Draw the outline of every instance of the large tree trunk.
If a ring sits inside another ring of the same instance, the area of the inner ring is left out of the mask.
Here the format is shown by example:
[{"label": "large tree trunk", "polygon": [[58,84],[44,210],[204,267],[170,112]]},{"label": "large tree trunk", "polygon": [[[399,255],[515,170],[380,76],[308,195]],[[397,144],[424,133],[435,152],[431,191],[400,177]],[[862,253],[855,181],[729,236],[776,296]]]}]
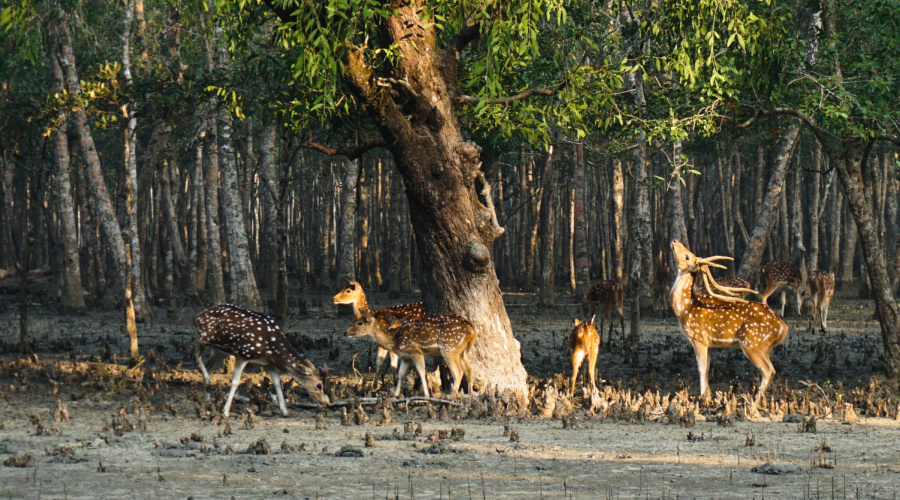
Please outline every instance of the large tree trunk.
[{"label": "large tree trunk", "polygon": [[205,168],[205,184],[204,189],[206,205],[207,240],[208,258],[208,272],[209,284],[207,297],[209,302],[216,304],[225,302],[224,280],[222,262],[221,239],[219,224],[219,172],[218,149],[216,143],[217,126],[214,120],[209,120],[209,129],[210,134],[205,142],[206,154],[204,158]]},{"label": "large tree trunk", "polygon": [[[512,389],[524,394],[526,373],[521,363],[520,350],[504,306],[491,256],[491,245],[504,231],[498,226],[488,185],[479,168],[480,148],[463,137],[456,114],[456,102],[459,92],[456,76],[459,53],[456,48],[442,49],[436,46],[437,28],[419,15],[420,5],[414,1],[400,6],[383,23],[384,36],[398,47],[399,58],[391,70],[396,80],[405,82],[390,89],[379,84],[372,68],[366,63],[361,49],[351,49],[344,63],[346,80],[355,91],[392,153],[405,183],[420,262],[420,283],[427,309],[432,312],[448,311],[462,315],[474,323],[479,333],[471,359],[475,378],[495,389]],[[391,92],[396,92],[400,99],[395,102]]]},{"label": "large tree trunk", "polygon": [[832,159],[857,228],[867,271],[875,303],[876,314],[880,323],[885,355],[886,371],[894,380],[900,377],[900,313],[892,289],[888,274],[884,248],[880,240],[870,205],[866,202],[865,191],[862,178],[862,162],[865,161],[864,145],[861,140],[855,138],[844,141],[844,150],[838,159],[832,155]]},{"label": "large tree trunk", "polygon": [[[69,146],[67,132],[67,117],[63,114],[59,114],[60,125],[55,134],[56,179],[57,203],[59,218],[59,228],[62,245],[62,263],[63,281],[61,299],[61,308],[63,313],[72,314],[80,314],[84,312],[85,305],[82,287],[77,229],[69,170],[70,164]],[[51,54],[51,68],[56,89],[61,91],[65,89],[63,74],[56,57]]]},{"label": "large tree trunk", "polygon": [[782,136],[781,143],[776,159],[774,168],[769,180],[764,199],[757,212],[756,223],[746,250],[742,258],[737,276],[747,280],[755,276],[760,266],[764,249],[769,236],[776,221],[775,212],[780,201],[786,172],[791,159],[791,154],[800,130],[799,125],[790,124]]},{"label": "large tree trunk", "polygon": [[[843,234],[841,238],[840,264],[840,268],[838,273],[836,286],[840,289],[851,287],[854,283],[854,275],[855,253],[859,233],[856,226],[855,217],[847,217],[846,212],[844,215],[845,219],[843,225]],[[845,189],[844,193],[848,211],[853,211],[849,204],[848,194]],[[843,210],[843,206],[837,209]]]},{"label": "large tree trunk", "polygon": [[[669,240],[677,240],[687,247],[691,247],[688,237],[687,228],[686,228],[681,179],[671,180],[668,192],[669,211],[670,215],[669,224]],[[681,140],[673,142],[673,153],[672,157],[676,168],[680,169],[682,164]],[[676,273],[678,268],[677,264],[674,260],[674,254],[671,252],[665,252],[668,256],[669,262],[670,278],[674,278],[674,273]],[[686,175],[683,171],[679,171],[682,178]]]}]

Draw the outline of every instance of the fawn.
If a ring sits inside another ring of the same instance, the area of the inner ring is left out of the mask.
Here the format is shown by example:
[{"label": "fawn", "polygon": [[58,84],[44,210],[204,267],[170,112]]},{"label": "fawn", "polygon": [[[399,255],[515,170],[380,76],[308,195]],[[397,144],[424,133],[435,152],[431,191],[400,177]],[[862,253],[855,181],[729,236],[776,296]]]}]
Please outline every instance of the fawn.
[{"label": "fawn", "polygon": [[425,357],[443,356],[453,377],[453,395],[457,394],[464,374],[468,383],[469,393],[473,391],[473,381],[468,355],[477,338],[477,330],[473,324],[460,316],[449,314],[439,314],[427,315],[415,320],[401,321],[392,317],[386,328],[370,313],[363,311],[361,317],[346,331],[345,335],[351,337],[371,336],[379,346],[398,355],[400,362],[397,385],[394,391],[394,397],[398,397],[401,391],[402,382],[411,362],[414,364],[421,380],[425,397],[429,397],[425,366]]},{"label": "fawn", "polygon": [[761,295],[761,302],[767,305],[767,298],[781,288],[781,305],[780,316],[784,318],[784,313],[786,301],[786,288],[792,289],[796,295],[796,314],[801,316],[802,296],[806,288],[806,275],[805,266],[802,262],[799,267],[786,262],[773,261],[762,266],[759,271],[759,287],[767,287]]},{"label": "fawn", "polygon": [[[309,360],[294,349],[271,317],[230,304],[219,304],[203,311],[194,319],[196,347],[194,354],[204,378],[204,384],[209,384],[211,372],[217,364],[230,355],[235,356],[236,360],[232,376],[231,388],[222,413],[227,417],[243,371],[248,363],[262,366],[271,379],[276,391],[279,406],[283,415],[287,417],[287,410],[283,394],[280,375],[285,374],[297,379],[313,399],[326,407],[330,402],[329,397],[324,393],[323,383],[326,373],[316,368]],[[207,349],[213,350],[213,355],[205,364],[201,356]]]},{"label": "fawn", "polygon": [[813,319],[814,323],[821,326],[823,332],[827,332],[827,316],[829,307],[835,291],[835,276],[834,272],[821,270],[813,270],[810,274],[809,278],[810,304],[813,310]]},{"label": "fawn", "polygon": [[600,345],[601,345],[601,338],[593,324],[595,318],[592,316],[589,322],[583,322],[578,319],[573,317],[575,325],[570,335],[570,342],[572,369],[572,376],[570,386],[570,396],[574,395],[576,380],[583,361],[586,355],[588,358],[588,367],[589,377],[585,375],[585,383],[589,383],[592,389],[596,388],[596,362]]},{"label": "fawn", "polygon": [[[374,312],[369,308],[364,291],[360,284],[355,281],[347,280],[347,287],[332,298],[333,304],[348,304],[353,306],[355,317],[360,318],[362,312],[373,315],[383,327],[388,327],[390,318],[402,319],[420,319],[425,313],[424,304],[420,302],[387,307]],[[395,353],[384,348],[379,345],[377,351],[375,374],[379,374],[386,355],[390,354],[390,364],[396,370],[398,366],[398,358]]]},{"label": "fawn", "polygon": [[[710,361],[708,350],[712,348],[740,348],[763,375],[757,394],[757,398],[763,395],[775,371],[770,359],[771,350],[785,340],[788,330],[786,323],[764,304],[747,301],[737,296],[741,292],[756,293],[751,289],[726,287],[719,284],[712,278],[709,267],[725,268],[712,261],[732,258],[717,256],[702,259],[693,254],[677,240],[673,240],[671,245],[679,270],[670,295],[671,305],[684,335],[694,348],[700,376],[701,395],[705,396],[708,389],[708,373]],[[694,281],[700,279],[707,293],[702,296],[693,294]]]},{"label": "fawn", "polygon": [[599,331],[602,336],[604,320],[609,323],[609,329],[607,337],[607,342],[611,342],[611,336],[613,329],[613,324],[611,316],[611,312],[614,308],[619,317],[622,334],[624,337],[623,291],[619,284],[611,280],[602,280],[593,284],[590,288],[585,297],[585,304],[588,310],[586,311],[590,317],[594,317],[598,309],[601,311],[601,322]]}]

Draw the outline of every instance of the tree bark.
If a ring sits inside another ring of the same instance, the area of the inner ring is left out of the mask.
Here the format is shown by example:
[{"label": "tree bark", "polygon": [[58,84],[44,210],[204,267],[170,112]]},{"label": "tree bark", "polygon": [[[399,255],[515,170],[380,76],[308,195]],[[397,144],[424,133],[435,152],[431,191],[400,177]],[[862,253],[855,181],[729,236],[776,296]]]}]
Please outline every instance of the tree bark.
[{"label": "tree bark", "polygon": [[556,299],[555,280],[555,265],[556,215],[558,188],[558,174],[554,159],[554,151],[552,145],[548,153],[545,171],[548,180],[547,185],[542,194],[542,209],[540,218],[542,238],[541,286],[538,296],[538,307],[550,307],[555,306]]},{"label": "tree bark", "polygon": [[[70,166],[70,156],[69,151],[67,117],[61,113],[58,118],[61,123],[55,134],[56,179],[57,203],[59,218],[59,227],[62,245],[62,254],[63,282],[61,298],[61,309],[64,314],[80,314],[84,312],[85,308],[84,296],[82,286],[77,229],[69,170]],[[61,68],[55,55],[51,54],[51,68],[56,89],[60,91],[65,89],[64,79]]]},{"label": "tree bark", "polygon": [[[90,187],[95,213],[98,218],[107,249],[112,258],[119,283],[124,287],[127,283],[129,270],[126,254],[125,243],[109,194],[85,109],[80,107],[74,110],[72,116],[79,139],[83,158],[86,165],[86,177]],[[81,88],[78,76],[72,43],[66,22],[66,16],[62,13],[59,30],[58,60],[64,71],[68,91],[76,96],[81,94]],[[143,294],[136,289],[133,296],[137,316],[143,316]],[[136,286],[141,286],[139,281]]]},{"label": "tree bark", "polygon": [[341,203],[341,209],[339,254],[338,287],[346,280],[355,281],[356,275],[357,212],[357,192],[360,169],[360,159],[351,160],[344,158],[345,176],[342,184]]},{"label": "tree bark", "polygon": [[809,186],[809,225],[810,241],[807,259],[810,271],[818,269],[819,237],[820,216],[821,186],[822,169],[821,160],[821,147],[817,142],[812,154],[813,167],[812,180]]},{"label": "tree bark", "polygon": [[588,251],[588,231],[589,221],[587,217],[585,206],[585,173],[584,146],[583,142],[576,142],[574,146],[574,173],[573,177],[574,193],[574,209],[575,237],[574,245],[575,263],[575,274],[576,284],[575,297],[579,299],[583,298],[590,284],[590,261]]},{"label": "tree bark", "polygon": [[[400,56],[391,70],[394,79],[405,83],[389,88],[379,85],[372,68],[365,62],[362,49],[352,47],[344,62],[345,78],[365,107],[392,153],[405,183],[420,263],[420,284],[427,309],[431,312],[448,311],[462,315],[474,323],[480,333],[471,360],[475,378],[495,389],[511,389],[524,394],[526,373],[521,363],[520,350],[504,306],[491,256],[491,245],[504,232],[497,222],[488,184],[479,168],[480,147],[464,139],[456,114],[458,52],[455,47],[444,49],[437,46],[438,29],[420,16],[419,1],[398,4],[382,26],[387,43],[395,43]],[[400,100],[393,101],[392,92],[396,92]]]},{"label": "tree bark", "polygon": [[[673,154],[674,168],[678,169],[681,178],[671,181],[668,194],[670,216],[669,225],[669,240],[677,240],[687,247],[691,247],[689,240],[686,226],[683,200],[682,193],[682,179],[685,175],[682,167],[683,163],[681,151],[681,141],[675,141],[672,148]],[[677,263],[673,261],[674,255],[670,252],[665,252],[668,256],[669,261],[670,281],[674,281],[674,274],[678,268]]]},{"label": "tree bark", "polygon": [[740,265],[737,276],[749,281],[751,277],[755,276],[760,266],[765,246],[776,220],[775,213],[781,197],[786,172],[792,156],[792,151],[800,130],[799,125],[790,124],[782,136],[779,150],[763,201],[757,212],[756,223]]},{"label": "tree bark", "polygon": [[249,246],[244,218],[242,201],[238,184],[238,176],[235,153],[232,142],[232,123],[230,114],[224,109],[220,115],[219,140],[219,156],[221,168],[223,204],[226,226],[226,237],[228,246],[229,272],[231,280],[231,302],[243,307],[257,311],[263,310],[249,251]]},{"label": "tree bark", "polygon": [[617,159],[613,159],[612,182],[612,197],[614,205],[614,222],[615,228],[614,245],[614,279],[623,289],[627,287],[626,276],[624,271],[625,261],[625,245],[626,239],[625,216],[625,186],[622,162]]},{"label": "tree bark", "polygon": [[646,136],[642,131],[637,138],[637,147],[634,152],[634,201],[632,207],[631,231],[632,239],[632,255],[629,290],[632,301],[630,313],[630,340],[628,344],[636,346],[640,340],[641,298],[650,297],[650,286],[654,278],[651,252],[653,241],[650,213],[649,196],[648,154]]},{"label": "tree bark", "polygon": [[876,314],[880,324],[885,355],[886,373],[896,380],[900,375],[900,315],[887,271],[884,248],[881,243],[870,205],[866,201],[862,175],[862,164],[865,160],[865,144],[858,138],[844,139],[843,150],[839,158],[831,156],[858,231],[867,273],[870,281],[875,303]]}]

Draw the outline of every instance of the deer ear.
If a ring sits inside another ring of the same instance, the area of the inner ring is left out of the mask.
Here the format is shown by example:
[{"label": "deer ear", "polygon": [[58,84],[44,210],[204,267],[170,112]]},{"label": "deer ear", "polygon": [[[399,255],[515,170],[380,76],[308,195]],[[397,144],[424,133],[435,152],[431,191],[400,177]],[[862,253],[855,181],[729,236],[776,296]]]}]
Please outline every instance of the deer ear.
[{"label": "deer ear", "polygon": [[594,323],[594,319],[595,321],[596,314],[592,316],[588,324],[592,326]]},{"label": "deer ear", "polygon": [[367,314],[365,316],[366,323],[373,323],[375,322],[375,318],[373,315]]},{"label": "deer ear", "polygon": [[323,365],[322,367],[318,369],[319,374],[322,379],[324,379],[328,376],[333,372],[333,369],[327,365]]},{"label": "deer ear", "polygon": [[577,318],[573,316],[572,317],[572,318],[574,321],[575,326],[577,326],[581,324],[581,321]]}]

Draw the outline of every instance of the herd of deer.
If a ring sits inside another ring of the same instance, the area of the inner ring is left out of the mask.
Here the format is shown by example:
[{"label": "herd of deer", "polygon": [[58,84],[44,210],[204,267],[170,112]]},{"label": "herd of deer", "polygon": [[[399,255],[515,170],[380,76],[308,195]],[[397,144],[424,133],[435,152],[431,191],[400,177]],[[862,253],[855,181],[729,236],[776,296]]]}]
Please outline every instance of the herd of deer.
[{"label": "herd of deer", "polygon": [[[814,310],[814,320],[824,331],[827,327],[827,313],[834,290],[834,273],[814,270],[806,283],[803,269],[783,262],[773,262],[762,266],[759,272],[760,285],[766,286],[759,303],[746,300],[746,294],[756,293],[745,280],[737,278],[713,279],[710,268],[726,268],[714,261],[732,258],[720,256],[699,259],[677,240],[670,245],[678,264],[678,272],[668,296],[683,333],[694,349],[699,370],[701,395],[708,393],[709,348],[739,348],[763,374],[756,397],[763,395],[775,371],[770,359],[771,350],[785,339],[788,329],[786,324],[767,304],[768,297],[782,289],[781,317],[784,313],[786,289],[795,291],[798,316],[804,292],[808,285]],[[411,363],[416,367],[425,397],[429,396],[425,367],[425,357],[443,357],[453,378],[453,394],[457,394],[464,375],[472,393],[472,372],[468,356],[478,337],[477,328],[465,318],[452,314],[427,314],[422,302],[384,308],[373,312],[359,283],[350,280],[346,288],[333,297],[332,303],[352,305],[357,320],[344,332],[347,337],[372,337],[378,347],[376,374],[380,373],[385,358],[389,356],[392,368],[399,368],[394,396],[400,396],[402,382]],[[295,378],[318,403],[326,406],[331,402],[322,388],[327,372],[317,368],[293,348],[272,318],[231,304],[220,304],[204,310],[195,318],[196,359],[206,385],[216,365],[230,355],[236,358],[230,391],[222,413],[227,416],[246,364],[261,365],[272,380],[281,412],[287,415],[280,377],[283,373]],[[584,298],[590,320],[584,322],[576,318],[570,337],[572,373],[569,391],[574,394],[577,377],[586,356],[588,360],[588,374],[584,380],[593,390],[596,386],[596,360],[603,339],[593,324],[597,311],[601,314],[601,334],[604,321],[609,323],[608,341],[613,329],[612,312],[616,312],[624,333],[623,290],[617,282],[604,280],[593,284]],[[212,356],[204,362],[203,353],[213,350]]]}]

